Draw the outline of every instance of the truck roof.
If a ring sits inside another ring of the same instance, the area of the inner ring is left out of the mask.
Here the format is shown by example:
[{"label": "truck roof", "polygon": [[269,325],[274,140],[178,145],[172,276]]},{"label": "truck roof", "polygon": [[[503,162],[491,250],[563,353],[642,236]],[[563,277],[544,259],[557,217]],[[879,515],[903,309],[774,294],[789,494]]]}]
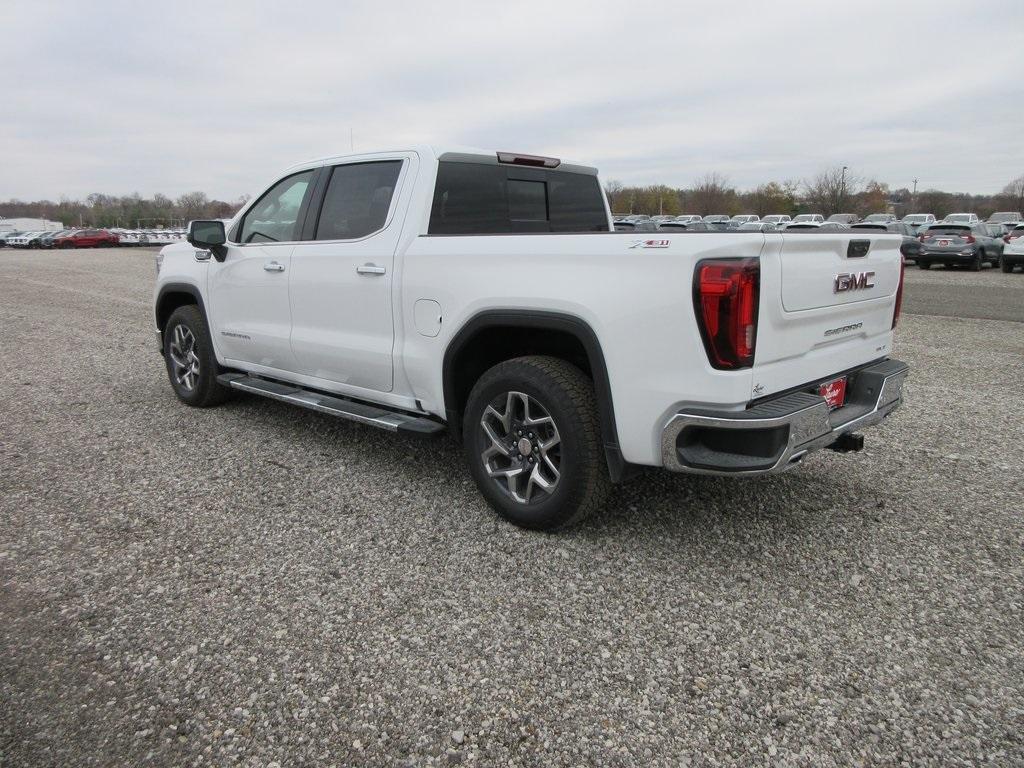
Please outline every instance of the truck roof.
[{"label": "truck roof", "polygon": [[[288,167],[285,172],[367,158],[377,155],[405,153],[412,152],[435,161],[447,160],[469,162],[498,163],[498,154],[537,158],[548,157],[514,150],[493,150],[457,145],[427,145],[423,144],[404,147],[386,147],[317,158],[298,163]],[[557,168],[566,171],[595,175],[599,172],[595,167],[561,158],[549,158],[557,161]]]}]

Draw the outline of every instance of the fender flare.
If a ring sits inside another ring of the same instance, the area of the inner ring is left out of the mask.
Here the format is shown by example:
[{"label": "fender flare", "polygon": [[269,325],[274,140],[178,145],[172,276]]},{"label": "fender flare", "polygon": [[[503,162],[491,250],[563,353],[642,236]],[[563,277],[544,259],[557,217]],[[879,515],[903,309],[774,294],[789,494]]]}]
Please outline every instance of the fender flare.
[{"label": "fender flare", "polygon": [[589,324],[580,317],[565,313],[541,310],[485,310],[470,318],[452,337],[444,353],[442,372],[446,420],[455,427],[454,432],[459,435],[462,417],[451,405],[456,401],[453,364],[463,349],[477,333],[492,327],[501,326],[553,330],[569,334],[579,341],[587,356],[591,371],[597,403],[604,450],[611,478],[616,483],[631,475],[631,469],[622,456],[618,441],[613,402],[606,363],[599,339]]},{"label": "fender flare", "polygon": [[167,283],[160,288],[154,306],[154,317],[158,331],[162,334],[164,329],[160,319],[160,310],[166,295],[173,293],[183,293],[192,296],[205,317],[209,318],[206,312],[203,297],[198,287],[193,284],[187,283]]}]

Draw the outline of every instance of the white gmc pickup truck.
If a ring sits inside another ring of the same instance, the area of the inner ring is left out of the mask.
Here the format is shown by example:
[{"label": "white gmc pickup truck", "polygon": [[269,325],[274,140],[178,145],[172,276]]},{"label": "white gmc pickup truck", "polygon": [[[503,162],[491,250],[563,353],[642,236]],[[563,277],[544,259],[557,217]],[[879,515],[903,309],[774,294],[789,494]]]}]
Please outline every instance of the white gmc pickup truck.
[{"label": "white gmc pickup truck", "polygon": [[231,221],[192,221],[187,242],[166,246],[156,259],[155,318],[160,347],[175,395],[190,406],[212,406],[236,389],[389,430],[427,436],[449,429],[462,441],[468,466],[483,495],[501,515],[521,526],[548,530],[572,523],[601,505],[610,486],[646,464],[674,471],[745,477],[786,470],[816,449],[858,450],[864,441],[856,431],[880,421],[900,405],[908,366],[890,357],[902,290],[901,238],[893,235],[733,232],[616,234],[595,168],[551,158],[500,152],[421,147],[320,159],[286,170]]}]

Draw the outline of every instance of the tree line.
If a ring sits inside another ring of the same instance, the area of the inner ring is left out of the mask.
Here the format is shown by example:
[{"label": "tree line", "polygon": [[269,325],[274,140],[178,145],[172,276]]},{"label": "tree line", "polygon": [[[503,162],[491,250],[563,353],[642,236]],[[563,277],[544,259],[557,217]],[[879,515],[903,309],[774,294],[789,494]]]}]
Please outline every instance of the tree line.
[{"label": "tree line", "polygon": [[190,192],[173,199],[161,194],[146,199],[138,194],[115,196],[97,193],[89,195],[84,201],[63,197],[57,202],[46,200],[28,202],[12,199],[0,203],[0,218],[42,218],[62,222],[65,226],[96,227],[149,228],[183,226],[191,219],[229,218],[246,202],[247,196],[230,202],[212,199],[202,192]]},{"label": "tree line", "polygon": [[698,178],[692,187],[676,188],[664,185],[627,186],[615,180],[607,181],[605,188],[613,213],[658,215],[707,214],[780,214],[819,213],[827,217],[836,213],[851,213],[861,217],[874,213],[891,211],[900,217],[910,213],[932,213],[940,218],[955,212],[974,212],[984,219],[996,211],[1024,211],[1024,176],[1017,177],[995,195],[975,195],[930,189],[914,192],[907,188],[892,189],[885,183],[861,177],[847,168],[838,167],[825,170],[808,179],[767,182],[747,191],[737,190],[722,174],[710,173]]},{"label": "tree line", "polygon": [[[906,188],[890,189],[886,183],[860,177],[849,170],[840,167],[824,170],[810,179],[765,182],[751,190],[739,191],[722,174],[710,173],[698,178],[692,187],[676,188],[664,185],[626,186],[613,179],[604,186],[614,214],[678,215],[683,214],[797,214],[807,212],[824,214],[851,213],[861,216],[891,210],[898,216],[917,212],[932,213],[940,218],[952,212],[975,212],[984,219],[996,210],[1024,211],[1024,176],[1017,177],[995,195],[974,195],[927,189],[916,193]],[[204,192],[190,192],[175,199],[159,194],[147,199],[138,194],[117,196],[95,193],[82,200],[63,197],[57,202],[45,200],[26,202],[14,199],[0,202],[0,218],[43,218],[62,222],[68,226],[150,228],[161,226],[185,226],[191,219],[231,217],[248,199],[247,195],[230,202],[209,198]]]}]

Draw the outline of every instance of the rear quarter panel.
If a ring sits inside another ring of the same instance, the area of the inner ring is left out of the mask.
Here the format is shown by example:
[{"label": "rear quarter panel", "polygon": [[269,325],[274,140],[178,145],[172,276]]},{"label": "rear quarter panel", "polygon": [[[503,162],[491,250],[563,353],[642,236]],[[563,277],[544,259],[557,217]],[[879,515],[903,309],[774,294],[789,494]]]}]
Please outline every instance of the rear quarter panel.
[{"label": "rear quarter panel", "polygon": [[[404,256],[400,295],[402,321],[395,358],[403,361],[406,380],[427,411],[444,414],[442,366],[445,351],[456,332],[477,314],[491,310],[530,310],[567,313],[586,322],[598,336],[607,367],[620,446],[626,461],[652,465],[660,462],[657,437],[663,424],[681,405],[733,404],[740,408],[749,398],[751,371],[716,371],[709,366],[695,320],[692,299],[693,268],[699,257],[758,257],[764,243],[763,234],[712,233],[638,236],[629,232],[570,235],[420,236],[413,241]],[[414,327],[415,303],[422,298],[439,302],[442,326],[436,336],[425,336]],[[667,247],[647,248],[636,245],[649,238],[667,241]]]}]

